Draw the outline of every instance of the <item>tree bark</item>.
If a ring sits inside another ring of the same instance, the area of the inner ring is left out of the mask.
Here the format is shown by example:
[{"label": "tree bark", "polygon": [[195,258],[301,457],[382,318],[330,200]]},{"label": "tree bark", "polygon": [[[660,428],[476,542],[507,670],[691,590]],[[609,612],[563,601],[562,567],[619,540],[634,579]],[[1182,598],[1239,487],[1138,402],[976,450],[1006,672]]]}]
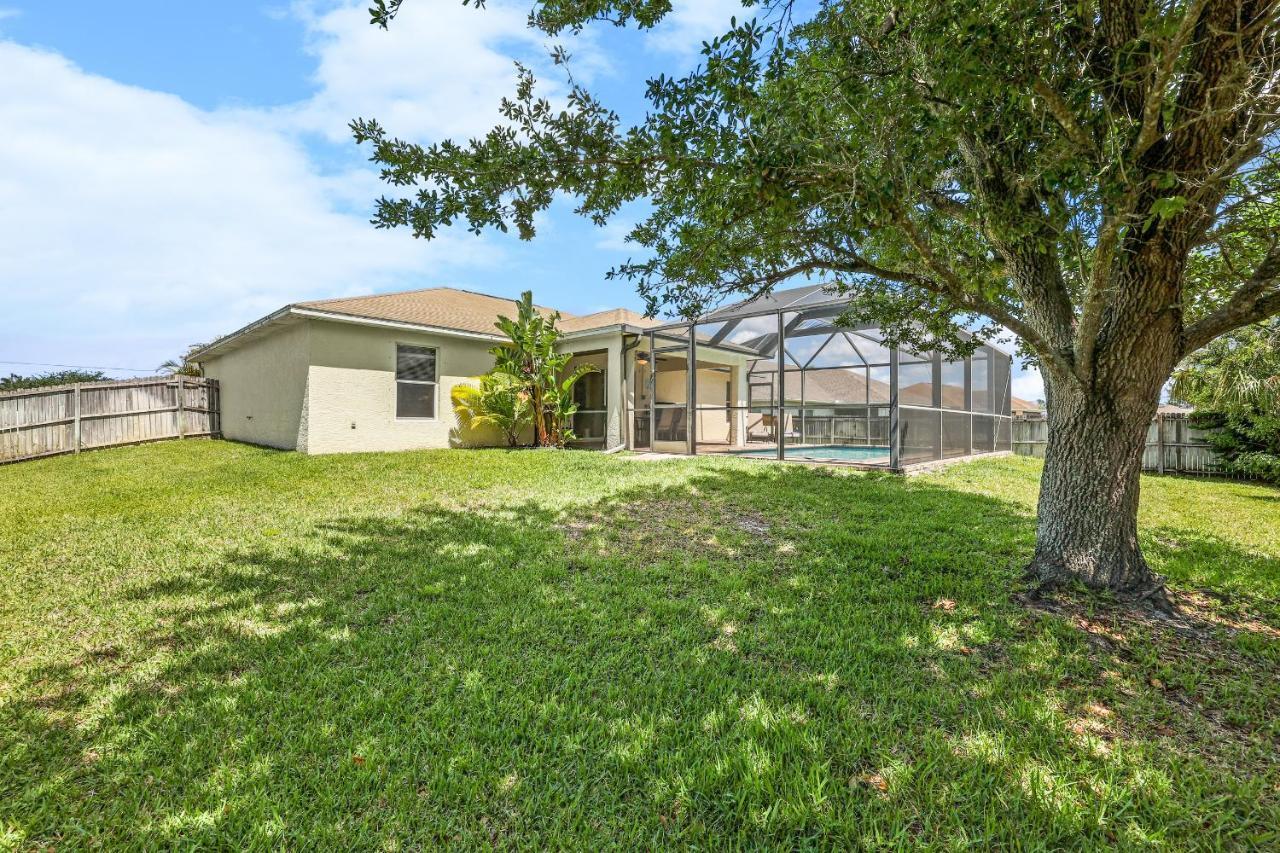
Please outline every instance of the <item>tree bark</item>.
[{"label": "tree bark", "polygon": [[1130,358],[1123,374],[1085,388],[1073,378],[1045,372],[1049,429],[1039,503],[1035,553],[1028,571],[1047,589],[1075,579],[1094,589],[1110,589],[1123,595],[1149,597],[1158,592],[1159,584],[1140,550],[1137,527],[1141,462],[1149,426],[1158,406],[1160,391],[1173,365],[1160,353],[1138,354],[1129,349]]},{"label": "tree bark", "polygon": [[1039,501],[1036,546],[1031,569],[1042,583],[1051,586],[1076,578],[1091,587],[1130,592],[1151,587],[1154,579],[1138,545],[1137,516],[1141,456],[1150,417],[1141,412],[1126,415],[1098,400],[1082,397],[1065,404],[1060,393],[1049,407],[1049,433]]}]

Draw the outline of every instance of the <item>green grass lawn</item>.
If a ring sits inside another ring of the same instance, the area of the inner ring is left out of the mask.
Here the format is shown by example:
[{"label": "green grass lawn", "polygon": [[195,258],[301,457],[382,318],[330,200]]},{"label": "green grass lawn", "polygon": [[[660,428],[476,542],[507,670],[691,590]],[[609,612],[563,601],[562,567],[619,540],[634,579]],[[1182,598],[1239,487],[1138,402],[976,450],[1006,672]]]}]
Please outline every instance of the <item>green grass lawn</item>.
[{"label": "green grass lawn", "polygon": [[1143,482],[1143,544],[1188,614],[1176,627],[1077,593],[1033,609],[1021,601],[1020,569],[1031,553],[1037,462],[995,459],[909,479],[715,458],[653,462],[581,452],[453,451],[313,458],[217,442],[191,440],[0,467],[0,846],[415,848],[449,845],[616,847],[687,846],[1277,846],[1280,832],[1280,490],[1245,483],[1150,477]]}]

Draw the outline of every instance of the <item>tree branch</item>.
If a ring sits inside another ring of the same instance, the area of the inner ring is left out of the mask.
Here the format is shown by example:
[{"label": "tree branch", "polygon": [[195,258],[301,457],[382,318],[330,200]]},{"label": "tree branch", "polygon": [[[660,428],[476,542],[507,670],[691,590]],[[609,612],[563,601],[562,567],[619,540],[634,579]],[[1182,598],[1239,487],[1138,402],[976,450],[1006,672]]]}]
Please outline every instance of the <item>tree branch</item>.
[{"label": "tree branch", "polygon": [[958,275],[946,265],[940,262],[931,247],[908,217],[902,216],[897,219],[909,242],[925,263],[942,281],[931,285],[933,290],[950,298],[963,308],[983,314],[1004,325],[1024,340],[1044,361],[1052,364],[1067,375],[1073,375],[1069,361],[1057,350],[1031,325],[1013,314],[997,302],[985,299],[965,288]]},{"label": "tree branch", "polygon": [[1200,349],[1217,337],[1239,327],[1263,320],[1280,313],[1280,266],[1280,243],[1273,246],[1258,265],[1250,279],[1243,285],[1217,310],[1193,323],[1184,330],[1184,354]]},{"label": "tree branch", "polygon": [[1085,128],[1077,122],[1070,107],[1062,98],[1060,94],[1048,86],[1043,80],[1037,79],[1033,84],[1033,91],[1045,101],[1050,113],[1072,142],[1083,151],[1092,154],[1096,152],[1096,144]]},{"label": "tree branch", "polygon": [[1130,158],[1135,164],[1158,138],[1166,90],[1172,80],[1178,59],[1193,34],[1209,0],[1193,0],[1174,35],[1164,47],[1162,59],[1150,88],[1147,93],[1143,110],[1142,125]]}]

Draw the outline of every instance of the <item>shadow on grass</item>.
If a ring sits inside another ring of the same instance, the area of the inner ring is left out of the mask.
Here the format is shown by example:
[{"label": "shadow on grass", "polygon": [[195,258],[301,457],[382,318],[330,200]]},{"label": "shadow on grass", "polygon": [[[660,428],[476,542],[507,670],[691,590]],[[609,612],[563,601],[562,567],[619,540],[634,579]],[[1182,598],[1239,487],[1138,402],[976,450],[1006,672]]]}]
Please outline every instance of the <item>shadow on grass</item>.
[{"label": "shadow on grass", "polygon": [[[1209,695],[1182,681],[1154,689],[1146,640],[1114,636],[1101,644],[1088,628],[1014,606],[1009,596],[1031,544],[1032,521],[1013,505],[920,480],[834,476],[823,470],[711,468],[680,487],[619,492],[602,502],[559,513],[536,504],[459,510],[427,505],[395,517],[343,517],[318,525],[313,539],[212,556],[203,574],[131,589],[155,619],[142,635],[33,674],[1,712],[0,825],[18,843],[356,847],[455,844],[607,846],[761,843],[867,845],[1110,842],[1266,842],[1277,824],[1274,730],[1260,730],[1253,715],[1275,710],[1275,693],[1252,700],[1231,689]],[[1194,560],[1257,561],[1221,543],[1196,540]],[[1245,661],[1231,678],[1258,677],[1249,667],[1274,665],[1277,646],[1263,640],[1261,663]]]},{"label": "shadow on grass", "polygon": [[1203,533],[1162,526],[1150,532],[1144,543],[1144,549],[1149,559],[1175,582],[1210,594],[1241,609],[1266,614],[1280,628],[1280,559],[1244,550],[1222,538]]}]

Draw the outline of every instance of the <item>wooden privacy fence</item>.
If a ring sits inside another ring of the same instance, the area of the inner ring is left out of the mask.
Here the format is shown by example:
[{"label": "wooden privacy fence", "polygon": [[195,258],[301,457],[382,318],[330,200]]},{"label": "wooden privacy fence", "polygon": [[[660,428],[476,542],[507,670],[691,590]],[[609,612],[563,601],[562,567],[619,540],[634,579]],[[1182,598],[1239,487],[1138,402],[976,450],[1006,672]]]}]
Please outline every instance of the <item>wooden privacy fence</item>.
[{"label": "wooden privacy fence", "polygon": [[[1151,423],[1143,456],[1143,469],[1161,473],[1210,474],[1221,475],[1221,465],[1217,454],[1207,444],[1204,431],[1192,427],[1186,414],[1174,413],[1159,413]],[[1043,458],[1048,431],[1047,421],[1042,418],[1015,417],[1013,421],[1013,446],[1015,454]]]},{"label": "wooden privacy fence", "polygon": [[218,435],[220,428],[218,381],[199,377],[175,376],[160,378],[77,384],[0,393],[0,464],[84,450],[176,438]]}]

